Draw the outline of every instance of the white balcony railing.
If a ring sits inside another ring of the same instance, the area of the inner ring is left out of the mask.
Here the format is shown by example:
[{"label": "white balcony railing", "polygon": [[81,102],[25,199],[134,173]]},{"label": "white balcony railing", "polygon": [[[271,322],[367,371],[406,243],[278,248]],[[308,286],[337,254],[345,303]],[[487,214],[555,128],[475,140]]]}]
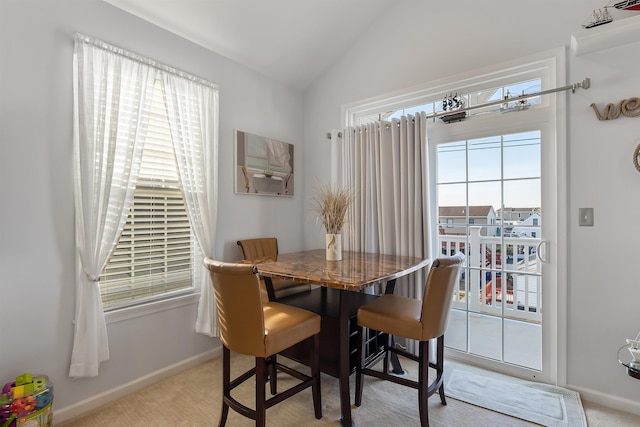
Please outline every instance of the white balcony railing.
[{"label": "white balcony railing", "polygon": [[536,322],[541,322],[541,263],[535,253],[540,242],[540,238],[488,236],[481,235],[482,226],[469,227],[469,236],[440,234],[438,239],[442,254],[453,254],[460,251],[466,254],[466,264],[453,297],[453,307],[474,312],[494,315]]}]

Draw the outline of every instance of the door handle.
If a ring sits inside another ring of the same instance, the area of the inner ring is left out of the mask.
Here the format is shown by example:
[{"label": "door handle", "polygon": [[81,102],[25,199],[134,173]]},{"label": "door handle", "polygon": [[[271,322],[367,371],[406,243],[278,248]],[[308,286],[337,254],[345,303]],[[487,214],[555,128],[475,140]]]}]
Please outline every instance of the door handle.
[{"label": "door handle", "polygon": [[[541,240],[536,247],[536,256],[539,261],[543,263],[549,262],[548,261],[546,252],[547,250],[549,241],[545,240]],[[544,258],[541,254],[541,251],[543,244],[545,249],[544,254]]]}]

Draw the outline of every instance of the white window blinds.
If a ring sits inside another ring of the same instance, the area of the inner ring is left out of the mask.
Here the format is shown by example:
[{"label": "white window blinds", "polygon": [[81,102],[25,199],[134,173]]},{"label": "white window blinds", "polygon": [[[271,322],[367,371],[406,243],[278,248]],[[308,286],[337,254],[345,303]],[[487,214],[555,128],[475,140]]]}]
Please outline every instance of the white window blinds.
[{"label": "white window blinds", "polygon": [[156,81],[151,111],[149,125],[145,141],[139,175],[133,201],[125,227],[101,277],[100,286],[104,310],[113,309],[161,298],[193,288],[192,251],[197,246],[192,236],[182,191],[179,182],[173,145],[165,106],[163,89],[160,81]]}]

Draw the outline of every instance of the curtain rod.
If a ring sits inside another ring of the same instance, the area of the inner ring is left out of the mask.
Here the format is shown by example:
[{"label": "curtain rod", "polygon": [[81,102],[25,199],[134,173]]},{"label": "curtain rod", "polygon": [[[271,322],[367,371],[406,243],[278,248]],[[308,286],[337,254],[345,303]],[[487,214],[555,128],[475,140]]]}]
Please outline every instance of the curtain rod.
[{"label": "curtain rod", "polygon": [[79,32],[74,33],[74,41],[87,44],[137,62],[146,65],[150,66],[159,70],[212,88],[218,90],[218,85],[207,80],[177,69],[169,66],[157,61],[108,43],[99,39],[87,35]]},{"label": "curtain rod", "polygon": [[[560,87],[537,92],[530,94],[525,94],[507,99],[502,99],[472,106],[458,109],[451,111],[445,111],[426,115],[427,119],[436,118],[441,116],[459,113],[474,109],[501,104],[517,101],[557,92],[571,90],[574,94],[577,88],[581,88],[586,90],[590,88],[590,78],[587,77],[581,82]],[[327,139],[331,139],[331,131],[326,134]],[[342,132],[338,132],[338,137],[342,138]]]}]

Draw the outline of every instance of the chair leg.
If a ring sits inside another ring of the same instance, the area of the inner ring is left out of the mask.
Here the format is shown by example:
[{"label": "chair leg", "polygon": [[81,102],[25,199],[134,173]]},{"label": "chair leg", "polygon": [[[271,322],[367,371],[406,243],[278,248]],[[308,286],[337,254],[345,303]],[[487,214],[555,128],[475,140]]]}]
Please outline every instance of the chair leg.
[{"label": "chair leg", "polygon": [[320,334],[318,333],[311,338],[312,353],[311,375],[314,379],[312,386],[312,390],[314,409],[316,419],[322,419],[321,386],[320,357],[319,353],[320,347]]},{"label": "chair leg", "polygon": [[363,346],[365,338],[364,335],[364,329],[362,326],[358,326],[357,330],[357,334],[356,361],[356,378],[355,401],[355,406],[360,407],[362,402],[363,386],[363,377],[362,368],[364,364],[364,355]]},{"label": "chair leg", "polygon": [[418,381],[419,385],[418,392],[419,407],[420,423],[421,427],[429,427],[428,412],[428,389],[429,385],[428,381],[429,359],[429,340],[419,342],[419,366]]},{"label": "chair leg", "polygon": [[277,355],[273,354],[275,355],[270,356],[271,363],[269,364],[270,368],[269,371],[269,375],[270,389],[271,395],[275,395],[277,392],[277,370],[276,366],[277,360]]},{"label": "chair leg", "polygon": [[266,427],[266,394],[265,390],[266,368],[266,359],[261,357],[255,357],[256,369],[256,379],[255,383],[256,387],[255,395],[256,399],[256,408],[255,415],[256,427]]},{"label": "chair leg", "polygon": [[[437,338],[437,356],[436,367],[438,378],[441,378],[443,375],[444,365],[443,367],[444,355],[444,335]],[[447,405],[444,388],[444,379],[439,388],[439,393],[441,402],[443,405]]]},{"label": "chair leg", "polygon": [[384,342],[384,349],[383,368],[382,372],[387,373],[389,373],[389,361],[390,353],[389,351],[390,343],[392,339],[392,335],[385,333],[384,334],[385,339]]},{"label": "chair leg", "polygon": [[223,345],[223,395],[222,410],[219,423],[219,427],[223,427],[225,426],[229,410],[229,406],[226,402],[225,398],[230,395],[230,351],[227,347]]}]

